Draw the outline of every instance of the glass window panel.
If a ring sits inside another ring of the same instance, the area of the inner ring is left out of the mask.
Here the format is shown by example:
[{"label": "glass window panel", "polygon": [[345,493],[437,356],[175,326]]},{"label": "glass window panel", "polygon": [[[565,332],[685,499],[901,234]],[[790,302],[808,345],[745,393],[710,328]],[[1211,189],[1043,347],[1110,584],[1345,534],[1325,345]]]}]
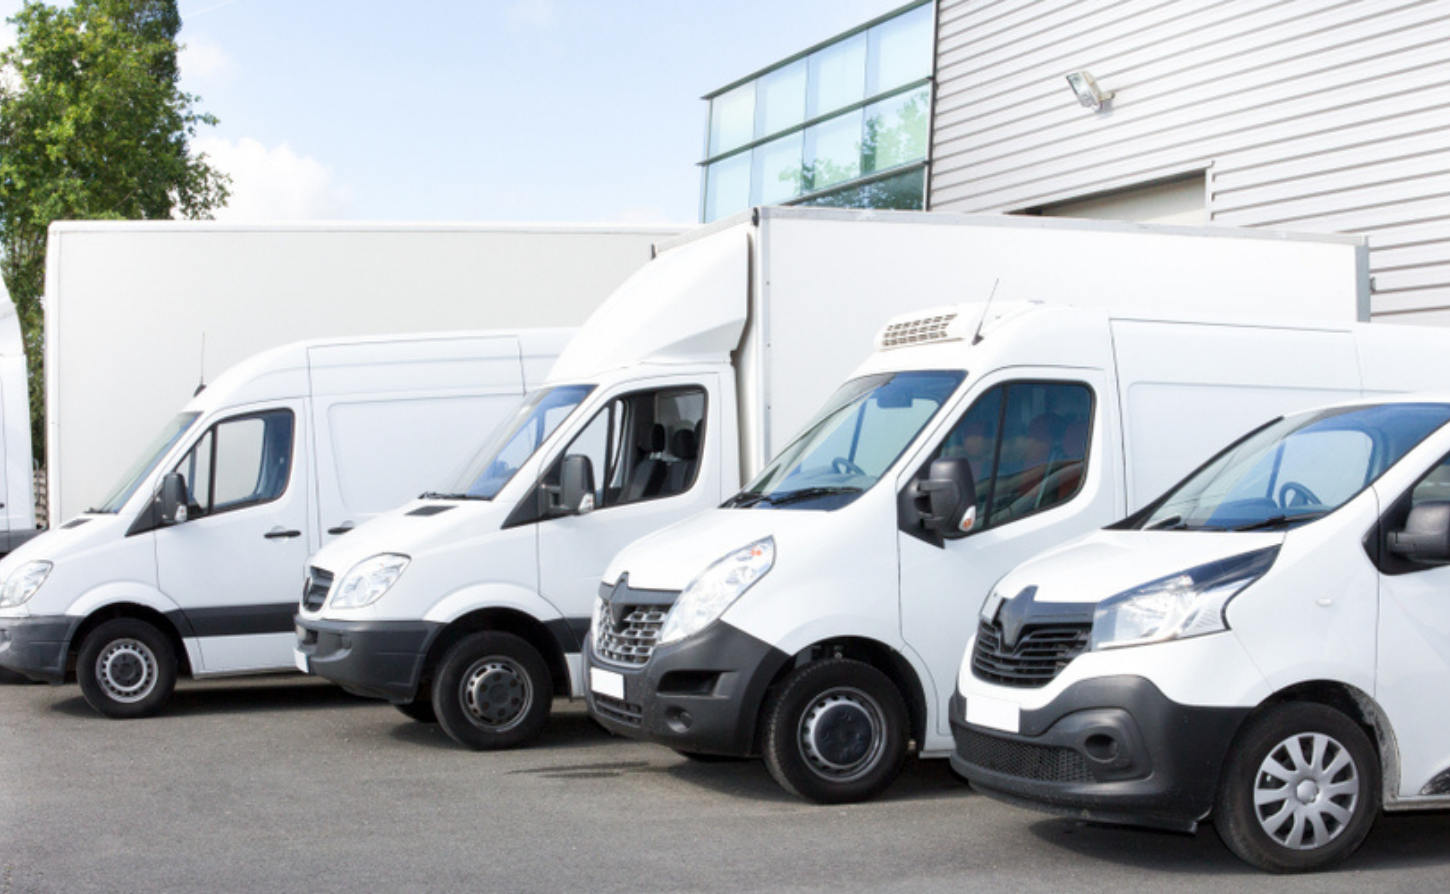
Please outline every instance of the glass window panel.
[{"label": "glass window panel", "polygon": [[809,57],[809,82],[807,116],[812,117],[826,114],[864,99],[867,50],[867,34],[863,33],[842,42],[822,49]]},{"label": "glass window panel", "polygon": [[755,96],[755,82],[750,82],[712,99],[710,106],[710,129],[708,155],[713,156],[745,144],[752,140],[755,116],[754,106]]},{"label": "glass window panel", "polygon": [[871,94],[886,92],[930,76],[932,66],[932,4],[927,4],[874,27],[869,31],[871,64],[868,85]]},{"label": "glass window panel", "polygon": [[758,82],[755,138],[762,138],[800,124],[805,118],[806,89],[808,68],[806,59],[802,59],[790,65],[764,75]]},{"label": "glass window panel", "polygon": [[815,196],[801,203],[808,206],[848,208],[904,210],[920,210],[924,208],[925,168],[918,168],[870,183],[851,186],[823,195]]},{"label": "glass window panel", "polygon": [[1087,388],[1079,384],[1015,384],[1009,388],[991,500],[992,508],[990,522],[993,526],[1026,516],[1064,502],[1076,493],[1081,482],[1087,443],[1087,426],[1091,417],[1091,396]]},{"label": "glass window panel", "polygon": [[798,132],[753,149],[754,169],[755,202],[759,204],[777,204],[795,197],[802,192],[802,162],[803,132]]},{"label": "glass window panel", "polygon": [[706,176],[705,222],[712,221],[749,207],[750,195],[751,152],[744,152],[708,166]]},{"label": "glass window panel", "polygon": [[859,110],[821,123],[807,129],[805,142],[807,191],[818,190],[861,176],[861,132],[863,116]]},{"label": "glass window panel", "polygon": [[864,135],[863,166],[866,173],[882,171],[905,164],[923,160],[926,156],[929,127],[929,88],[924,88],[894,97],[867,107]]}]

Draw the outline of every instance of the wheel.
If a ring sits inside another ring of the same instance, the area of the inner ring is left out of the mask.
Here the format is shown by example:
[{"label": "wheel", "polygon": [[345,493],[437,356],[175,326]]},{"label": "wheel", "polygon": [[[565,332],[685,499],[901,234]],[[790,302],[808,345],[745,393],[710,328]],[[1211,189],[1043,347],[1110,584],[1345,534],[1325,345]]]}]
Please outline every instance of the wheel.
[{"label": "wheel", "polygon": [[103,715],[114,718],[139,718],[157,713],[168,701],[174,689],[177,677],[176,653],[170,640],[150,623],[136,619],[122,618],[105,622],[90,632],[82,642],[77,659],[77,676],[84,698],[91,707]]},{"label": "wheel", "polygon": [[1238,738],[1223,772],[1216,803],[1215,825],[1226,846],[1244,861],[1270,872],[1302,872],[1326,868],[1348,857],[1364,841],[1377,815],[1380,795],[1380,762],[1368,737],[1360,727],[1338,710],[1313,703],[1288,703],[1251,718]]},{"label": "wheel", "polygon": [[831,659],[802,666],[791,672],[768,700],[764,712],[764,757],[769,772],[782,787],[796,795],[821,803],[847,803],[868,800],[883,791],[898,775],[906,755],[908,718],[905,704],[894,684],[883,673],[864,663],[845,659]]},{"label": "wheel", "polygon": [[420,723],[429,724],[439,722],[430,698],[427,693],[420,693],[412,702],[404,704],[394,704],[395,708],[409,718]]},{"label": "wheel", "polygon": [[452,646],[445,654],[434,680],[432,702],[439,724],[456,742],[475,750],[496,750],[516,747],[534,738],[546,723],[552,702],[552,680],[543,658],[528,642],[511,634],[491,631],[471,634]]}]

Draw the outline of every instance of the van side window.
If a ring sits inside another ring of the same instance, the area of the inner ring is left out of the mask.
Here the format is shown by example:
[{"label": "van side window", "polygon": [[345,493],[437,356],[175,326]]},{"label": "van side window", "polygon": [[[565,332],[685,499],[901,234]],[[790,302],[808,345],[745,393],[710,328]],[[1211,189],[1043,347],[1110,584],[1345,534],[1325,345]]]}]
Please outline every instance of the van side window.
[{"label": "van side window", "polygon": [[1079,491],[1085,471],[1093,405],[1092,392],[1084,383],[1018,382],[995,386],[976,400],[945,439],[937,457],[969,459],[977,490],[977,519],[987,521],[983,528],[1000,525],[1067,502]]},{"label": "van side window", "polygon": [[181,461],[177,468],[186,482],[189,507],[193,516],[204,516],[276,500],[285,492],[290,476],[293,434],[293,414],[286,409],[224,420],[211,427]]},{"label": "van side window", "polygon": [[1432,501],[1450,501],[1450,456],[1447,456],[1413,487],[1411,498],[1411,506]]},{"label": "van side window", "polygon": [[[673,496],[690,490],[697,476],[704,433],[706,394],[700,388],[676,388],[632,393],[618,397],[602,408],[566,449],[564,455],[581,454],[589,457],[594,471],[596,509]],[[545,485],[557,485],[560,463],[556,463],[545,477]]]}]

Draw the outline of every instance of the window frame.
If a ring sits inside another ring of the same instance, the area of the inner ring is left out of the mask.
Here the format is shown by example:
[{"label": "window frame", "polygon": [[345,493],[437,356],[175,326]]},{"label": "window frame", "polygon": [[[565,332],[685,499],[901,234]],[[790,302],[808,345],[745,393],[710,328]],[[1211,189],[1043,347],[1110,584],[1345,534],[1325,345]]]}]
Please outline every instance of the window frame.
[{"label": "window frame", "polygon": [[[297,416],[291,408],[276,407],[243,413],[219,419],[208,426],[188,447],[171,472],[185,475],[183,468],[191,465],[191,459],[203,442],[208,438],[212,438],[209,453],[207,491],[207,508],[203,509],[200,504],[189,502],[193,493],[191,482],[187,481],[188,509],[193,512],[193,520],[210,518],[278,501],[290,491],[296,455],[297,433]],[[217,461],[218,456],[216,431],[222,426],[251,419],[263,420],[263,458],[265,458],[265,443],[270,425],[269,419],[285,417],[290,430],[287,448],[286,476],[282,487],[275,495],[229,503],[217,508],[215,501]]]}]

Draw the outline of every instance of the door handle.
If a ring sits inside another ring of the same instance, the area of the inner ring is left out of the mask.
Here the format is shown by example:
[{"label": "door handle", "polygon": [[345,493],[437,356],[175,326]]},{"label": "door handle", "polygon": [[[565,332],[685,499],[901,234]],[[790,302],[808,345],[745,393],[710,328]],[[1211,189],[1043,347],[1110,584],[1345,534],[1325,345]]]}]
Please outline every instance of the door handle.
[{"label": "door handle", "polygon": [[348,520],[343,522],[335,527],[327,529],[328,535],[342,535],[347,533],[353,529],[355,525],[352,521]]},{"label": "door handle", "polygon": [[301,536],[301,532],[297,530],[286,530],[279,526],[264,534],[265,539],[288,539]]}]

